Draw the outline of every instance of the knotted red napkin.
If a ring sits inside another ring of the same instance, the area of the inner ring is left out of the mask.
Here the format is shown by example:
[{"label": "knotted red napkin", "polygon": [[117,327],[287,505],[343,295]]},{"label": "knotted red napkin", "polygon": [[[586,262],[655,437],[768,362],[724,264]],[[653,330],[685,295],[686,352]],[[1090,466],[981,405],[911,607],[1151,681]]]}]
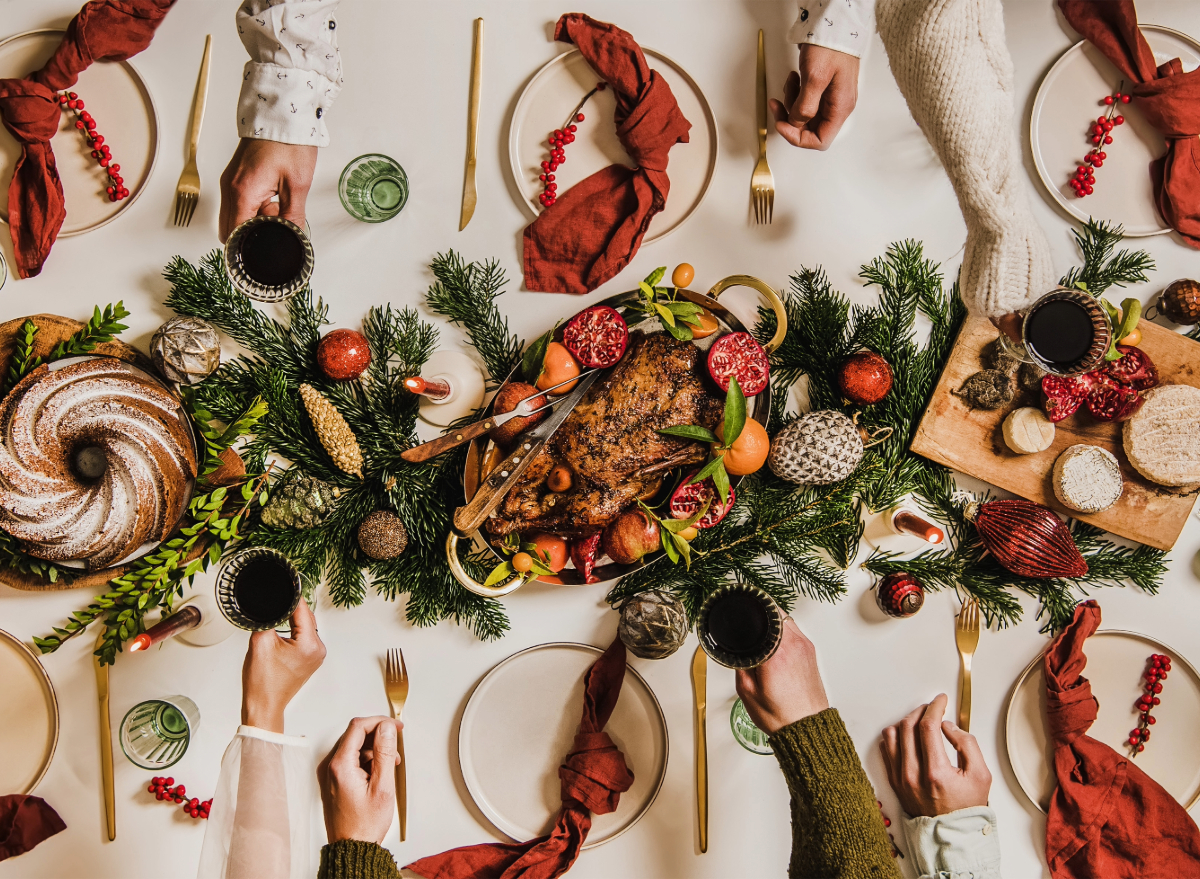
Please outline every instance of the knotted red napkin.
[{"label": "knotted red napkin", "polygon": [[1167,153],[1151,163],[1150,170],[1157,207],[1162,217],[1192,247],[1200,248],[1200,87],[1200,69],[1185,74],[1178,58],[1157,67],[1152,51],[1139,29],[1133,0],[1059,0],[1059,5],[1069,24],[1094,45],[1124,74],[1136,84],[1129,90],[1143,116],[1167,141]]},{"label": "knotted red napkin", "polygon": [[619,140],[637,168],[614,164],[592,175],[559,196],[524,232],[524,271],[526,288],[533,291],[583,294],[592,291],[624,269],[636,254],[652,218],[664,208],[670,187],[667,170],[669,150],[675,143],[687,143],[691,123],[683,116],[668,83],[648,66],[641,50],[630,34],[611,24],[596,21],[581,13],[564,14],[556,24],[555,40],[574,43],[595,72],[612,87],[617,103],[615,118]]},{"label": "knotted red napkin", "polygon": [[1100,626],[1101,610],[1094,600],[1078,604],[1072,621],[1048,648],[1044,656],[1049,732],[1054,745],[1054,767],[1059,784],[1050,802],[1046,838],[1046,858],[1055,879],[1179,879],[1200,877],[1200,829],[1174,798],[1127,757],[1085,734],[1096,719],[1098,706],[1087,679],[1080,676],[1086,665],[1084,642]]},{"label": "knotted red napkin", "polygon": [[174,0],[89,0],[69,24],[64,39],[43,68],[22,79],[0,79],[0,118],[22,148],[9,188],[8,201],[10,233],[13,240],[17,272],[22,279],[39,274],[65,218],[63,191],[49,141],[58,130],[61,111],[54,92],[69,88],[93,61],[122,61],[144,50]]},{"label": "knotted red napkin", "polygon": [[592,823],[591,813],[604,814],[616,810],[621,793],[629,789],[635,779],[620,751],[603,730],[613,711],[620,693],[626,666],[626,648],[617,638],[587,672],[581,723],[570,753],[559,770],[563,806],[553,830],[549,835],[525,843],[509,844],[494,843],[463,847],[419,860],[405,867],[429,879],[551,879],[565,873],[576,859],[586,839]]},{"label": "knotted red napkin", "polygon": [[0,796],[0,861],[20,855],[31,850],[44,840],[66,829],[66,825],[52,807],[39,797],[23,795]]}]

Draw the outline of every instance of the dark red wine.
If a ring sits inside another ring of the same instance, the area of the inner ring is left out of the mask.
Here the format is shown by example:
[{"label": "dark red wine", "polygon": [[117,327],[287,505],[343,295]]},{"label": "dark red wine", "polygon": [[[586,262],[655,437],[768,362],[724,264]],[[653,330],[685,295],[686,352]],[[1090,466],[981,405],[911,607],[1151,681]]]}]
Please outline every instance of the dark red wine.
[{"label": "dark red wine", "polygon": [[265,625],[274,625],[285,619],[293,608],[299,585],[290,566],[281,560],[270,556],[259,556],[251,559],[237,572],[233,586],[233,596],[239,610],[250,620]]},{"label": "dark red wine", "polygon": [[1057,366],[1069,366],[1080,361],[1088,355],[1095,337],[1095,330],[1091,315],[1083,306],[1068,299],[1056,299],[1039,306],[1029,315],[1025,328],[1025,341],[1031,352],[1041,360]]},{"label": "dark red wine", "polygon": [[728,653],[741,656],[756,654],[767,648],[771,629],[769,615],[772,611],[759,596],[743,591],[731,591],[716,598],[710,606],[706,619],[706,630],[715,645]]},{"label": "dark red wine", "polygon": [[239,254],[242,267],[246,274],[257,283],[269,287],[283,286],[300,276],[304,268],[305,250],[304,245],[295,231],[279,222],[260,222],[247,230],[240,243]]}]

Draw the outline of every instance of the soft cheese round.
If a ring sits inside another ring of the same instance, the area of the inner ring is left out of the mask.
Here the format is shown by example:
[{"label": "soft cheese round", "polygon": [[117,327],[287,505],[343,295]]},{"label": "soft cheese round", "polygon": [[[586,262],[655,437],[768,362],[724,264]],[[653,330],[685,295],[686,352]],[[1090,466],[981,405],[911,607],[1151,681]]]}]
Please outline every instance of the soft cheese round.
[{"label": "soft cheese round", "polygon": [[1140,474],[1150,481],[1167,486],[1181,486],[1200,483],[1200,389],[1187,385],[1165,385],[1142,393],[1145,401],[1139,411],[1124,425],[1123,445],[1130,462]]},{"label": "soft cheese round", "polygon": [[1082,444],[1076,444],[1066,449],[1056,460],[1053,470],[1053,484],[1055,495],[1062,504],[1075,511],[1086,513],[1097,513],[1108,509],[1116,503],[1123,491],[1123,479],[1118,461],[1113,454],[1098,446]]},{"label": "soft cheese round", "polygon": [[1010,449],[1018,454],[1031,454],[1043,451],[1050,447],[1053,443],[1056,431],[1054,424],[1048,419],[1041,409],[1029,407],[1021,407],[1008,414],[1002,425],[1003,438]]},{"label": "soft cheese round", "polygon": [[[82,561],[93,571],[123,559],[148,540],[165,540],[183,512],[197,468],[195,446],[176,399],[153,379],[122,361],[105,357],[71,363],[57,368],[41,365],[20,382],[0,404],[0,527],[19,540],[28,554],[52,561]],[[94,469],[99,475],[89,480],[80,473]]]}]

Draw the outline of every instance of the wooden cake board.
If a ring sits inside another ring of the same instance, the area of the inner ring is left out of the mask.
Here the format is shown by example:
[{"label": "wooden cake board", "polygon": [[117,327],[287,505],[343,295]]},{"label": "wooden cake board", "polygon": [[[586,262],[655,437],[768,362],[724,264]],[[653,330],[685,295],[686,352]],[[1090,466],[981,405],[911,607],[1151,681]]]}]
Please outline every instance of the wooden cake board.
[{"label": "wooden cake board", "polygon": [[[1000,332],[986,319],[967,318],[910,447],[911,451],[1023,498],[1034,501],[1112,533],[1162,550],[1173,548],[1196,501],[1200,486],[1177,488],[1157,485],[1145,479],[1129,463],[1122,445],[1122,424],[1098,422],[1085,409],[1056,424],[1054,445],[1039,454],[1019,455],[1010,450],[1003,439],[1001,424],[1010,411],[1020,406],[1041,406],[1040,395],[1020,394],[1013,404],[995,411],[974,410],[956,392],[971,374],[981,370],[980,353]],[[1051,468],[1062,451],[1075,444],[1097,445],[1113,453],[1119,460],[1125,483],[1120,501],[1104,512],[1089,516],[1067,509],[1054,496]],[[1144,319],[1138,326],[1144,335],[1140,346],[1158,367],[1161,384],[1185,384],[1200,388],[1200,343]]]}]

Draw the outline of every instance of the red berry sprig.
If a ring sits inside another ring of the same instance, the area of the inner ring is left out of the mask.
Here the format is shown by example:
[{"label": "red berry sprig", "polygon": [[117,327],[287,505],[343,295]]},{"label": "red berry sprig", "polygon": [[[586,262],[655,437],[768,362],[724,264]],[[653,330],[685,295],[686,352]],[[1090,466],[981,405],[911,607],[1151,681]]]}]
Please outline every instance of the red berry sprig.
[{"label": "red berry sprig", "polygon": [[877,805],[880,810],[881,816],[891,844],[892,854],[892,858],[904,858],[903,852],[899,848],[896,843],[893,835],[890,829],[892,823],[883,810],[883,805],[881,801],[877,800]]},{"label": "red berry sprig", "polygon": [[146,791],[155,795],[156,800],[172,800],[177,804],[182,804],[184,812],[194,819],[208,819],[212,802],[211,798],[205,801],[194,798],[189,799],[186,795],[186,788],[182,783],[174,787],[174,777],[154,777]]},{"label": "red berry sprig", "polygon": [[86,141],[92,148],[91,155],[107,173],[110,184],[105,190],[111,202],[116,202],[129,197],[130,192],[125,186],[120,171],[121,166],[112,161],[111,149],[105,142],[105,138],[98,132],[95,120],[85,108],[84,103],[75,92],[61,92],[58,96],[58,103],[63,107],[76,113],[75,127],[84,133]]},{"label": "red berry sprig", "polygon": [[1102,147],[1113,142],[1112,132],[1115,127],[1125,123],[1124,116],[1116,113],[1120,104],[1128,104],[1131,100],[1131,95],[1121,93],[1122,81],[1114,94],[1106,96],[1102,102],[1108,109],[1089,127],[1088,136],[1093,146],[1084,158],[1084,163],[1078,166],[1075,176],[1068,182],[1079,199],[1093,193],[1095,181],[1094,169],[1101,167],[1108,156]]},{"label": "red berry sprig", "polygon": [[543,207],[550,207],[556,202],[558,189],[554,172],[565,162],[565,147],[576,139],[577,123],[585,122],[585,116],[581,111],[589,99],[598,91],[603,91],[608,84],[602,81],[597,83],[594,89],[588,92],[567,118],[563,126],[553,131],[548,140],[551,155],[541,163],[542,172],[539,178],[543,185],[543,191],[538,198]]},{"label": "red berry sprig", "polygon": [[1149,726],[1154,725],[1157,720],[1151,713],[1152,709],[1161,703],[1160,695],[1163,689],[1163,682],[1167,677],[1171,667],[1171,658],[1164,654],[1152,654],[1147,661],[1147,666],[1144,675],[1144,693],[1133,705],[1139,713],[1138,727],[1131,730],[1127,743],[1133,756],[1144,750],[1146,741],[1150,738]]}]

